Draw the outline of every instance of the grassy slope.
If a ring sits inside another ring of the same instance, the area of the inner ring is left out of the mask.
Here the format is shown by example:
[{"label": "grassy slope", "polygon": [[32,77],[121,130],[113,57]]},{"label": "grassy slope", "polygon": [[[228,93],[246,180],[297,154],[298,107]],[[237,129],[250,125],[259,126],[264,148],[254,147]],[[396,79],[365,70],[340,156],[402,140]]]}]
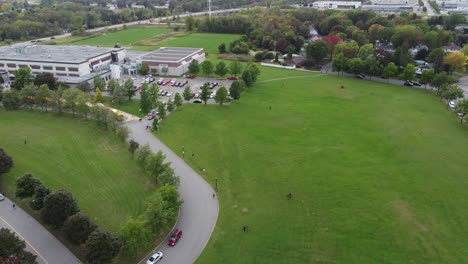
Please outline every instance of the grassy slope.
[{"label": "grassy slope", "polygon": [[124,99],[122,103],[120,104],[117,103],[113,104],[111,102],[111,97],[104,97],[104,105],[120,110],[124,112],[129,113],[136,116],[140,116],[139,110],[140,108],[140,99],[133,99],[129,102],[128,99]]},{"label": "grassy slope", "polygon": [[134,28],[130,28],[126,30],[121,30],[116,32],[108,33],[103,34],[96,37],[86,39],[82,40],[72,43],[74,45],[87,45],[102,46],[113,47],[117,43],[123,46],[127,47],[132,45],[132,43],[148,38],[152,37],[169,32],[170,31],[168,28],[154,27],[138,27]]},{"label": "grassy slope", "polygon": [[[161,126],[161,137],[174,151],[184,144],[187,151],[196,153],[195,159],[187,159],[194,169],[206,168],[205,178],[212,184],[218,179],[221,208],[219,219],[211,240],[197,263],[468,263],[468,212],[465,208],[468,183],[466,169],[468,142],[467,131],[439,100],[423,91],[359,80],[272,69],[260,79],[270,79],[306,75],[311,77],[259,83],[253,90],[246,92],[240,102],[221,108],[216,106],[188,105],[174,112]],[[295,197],[288,202],[284,195],[291,191]],[[241,231],[242,225],[249,225],[250,230],[247,234]],[[342,83],[347,89],[337,89]]]},{"label": "grassy slope", "polygon": [[[14,191],[15,179],[29,172],[42,180],[44,184],[53,190],[64,189],[71,191],[79,203],[81,209],[99,224],[112,231],[118,231],[121,224],[125,222],[129,216],[136,216],[144,210],[144,200],[151,194],[153,187],[148,182],[143,172],[130,158],[125,145],[118,142],[114,136],[88,123],[80,124],[80,121],[52,114],[34,113],[18,111],[14,112],[2,112],[0,114],[0,144],[14,159],[15,165],[13,170],[7,175],[3,176],[4,188],[11,195]],[[25,146],[24,139],[28,142]]]}]

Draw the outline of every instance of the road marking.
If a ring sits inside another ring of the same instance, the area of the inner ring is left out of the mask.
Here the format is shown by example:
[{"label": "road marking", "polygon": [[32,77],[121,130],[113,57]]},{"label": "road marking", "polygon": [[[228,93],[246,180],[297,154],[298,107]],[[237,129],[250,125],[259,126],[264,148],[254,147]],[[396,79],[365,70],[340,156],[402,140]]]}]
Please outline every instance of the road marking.
[{"label": "road marking", "polygon": [[5,223],[22,239],[32,248],[43,261],[47,264],[49,264],[45,259],[31,244],[18,232],[3,218],[0,215],[0,219]]}]

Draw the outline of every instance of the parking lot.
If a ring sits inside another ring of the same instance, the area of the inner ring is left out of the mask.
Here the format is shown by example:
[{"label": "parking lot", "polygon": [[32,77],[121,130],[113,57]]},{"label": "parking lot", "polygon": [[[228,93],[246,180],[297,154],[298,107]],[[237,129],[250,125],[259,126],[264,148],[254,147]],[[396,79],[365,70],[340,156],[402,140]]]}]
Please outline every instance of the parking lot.
[{"label": "parking lot", "polygon": [[[171,99],[174,100],[175,94],[178,93],[182,96],[183,93],[186,87],[190,87],[191,91],[194,96],[189,102],[192,103],[199,98],[201,91],[202,86],[207,82],[212,83],[218,83],[214,87],[210,89],[211,93],[210,99],[206,102],[209,104],[215,104],[214,96],[216,92],[220,87],[225,87],[228,91],[233,81],[226,78],[218,78],[196,77],[192,79],[181,77],[165,77],[158,76],[150,78],[149,86],[150,84],[157,83],[161,78],[163,83],[158,85],[161,91],[160,96],[160,100],[167,102]],[[132,76],[126,75],[121,78],[120,83],[123,84],[127,79],[132,78],[134,81],[135,88],[139,90],[144,80],[149,78],[145,78],[145,76],[138,75]],[[173,85],[175,82],[184,83],[186,82],[186,84],[182,86],[177,86]],[[138,91],[134,98],[139,99],[141,94]]]}]

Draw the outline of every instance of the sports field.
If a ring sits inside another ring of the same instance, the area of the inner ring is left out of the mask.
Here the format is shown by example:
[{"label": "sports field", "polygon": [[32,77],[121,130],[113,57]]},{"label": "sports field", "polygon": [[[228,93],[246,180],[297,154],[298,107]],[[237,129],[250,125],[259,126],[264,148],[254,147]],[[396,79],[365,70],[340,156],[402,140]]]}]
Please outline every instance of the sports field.
[{"label": "sports field", "polygon": [[137,216],[145,210],[145,199],[150,196],[154,188],[141,169],[131,158],[126,146],[118,141],[113,134],[95,127],[93,123],[78,120],[53,114],[24,111],[16,111],[12,112],[0,111],[0,146],[14,158],[14,168],[6,175],[2,175],[2,188],[10,198],[14,196],[16,178],[30,172],[52,190],[65,189],[72,192],[82,210],[101,226],[113,232],[118,232],[121,225],[126,222],[129,216]]},{"label": "sports field", "polygon": [[[449,263],[468,263],[468,211],[465,204],[468,199],[468,151],[468,130],[445,105],[427,91],[361,80],[294,71],[272,69],[264,72],[254,88],[244,93],[240,101],[224,107],[212,105],[186,105],[174,112],[161,124],[160,138],[176,152],[184,144],[186,151],[195,152],[195,157],[185,160],[213,185],[219,187],[220,211],[217,225],[210,241],[197,263]],[[249,225],[249,232],[241,231],[244,225]],[[292,193],[292,200],[285,199],[287,193]]]}]

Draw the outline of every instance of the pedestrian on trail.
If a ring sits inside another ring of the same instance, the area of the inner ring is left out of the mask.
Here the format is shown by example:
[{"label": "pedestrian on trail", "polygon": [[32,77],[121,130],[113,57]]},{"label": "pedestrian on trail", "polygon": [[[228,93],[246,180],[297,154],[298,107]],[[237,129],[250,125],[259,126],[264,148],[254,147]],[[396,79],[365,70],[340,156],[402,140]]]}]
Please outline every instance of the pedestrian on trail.
[{"label": "pedestrian on trail", "polygon": [[16,209],[16,205],[13,203],[12,205],[13,209]]},{"label": "pedestrian on trail", "polygon": [[288,193],[287,196],[288,200],[291,200],[292,198],[292,193]]},{"label": "pedestrian on trail", "polygon": [[192,152],[192,159],[195,155],[194,152],[193,154]]},{"label": "pedestrian on trail", "polygon": [[248,226],[243,226],[243,231],[246,232],[248,231]]},{"label": "pedestrian on trail", "polygon": [[213,195],[213,200],[215,198],[215,194],[213,193],[212,197]]},{"label": "pedestrian on trail", "polygon": [[25,146],[27,143],[27,141],[25,139],[24,142]]}]

